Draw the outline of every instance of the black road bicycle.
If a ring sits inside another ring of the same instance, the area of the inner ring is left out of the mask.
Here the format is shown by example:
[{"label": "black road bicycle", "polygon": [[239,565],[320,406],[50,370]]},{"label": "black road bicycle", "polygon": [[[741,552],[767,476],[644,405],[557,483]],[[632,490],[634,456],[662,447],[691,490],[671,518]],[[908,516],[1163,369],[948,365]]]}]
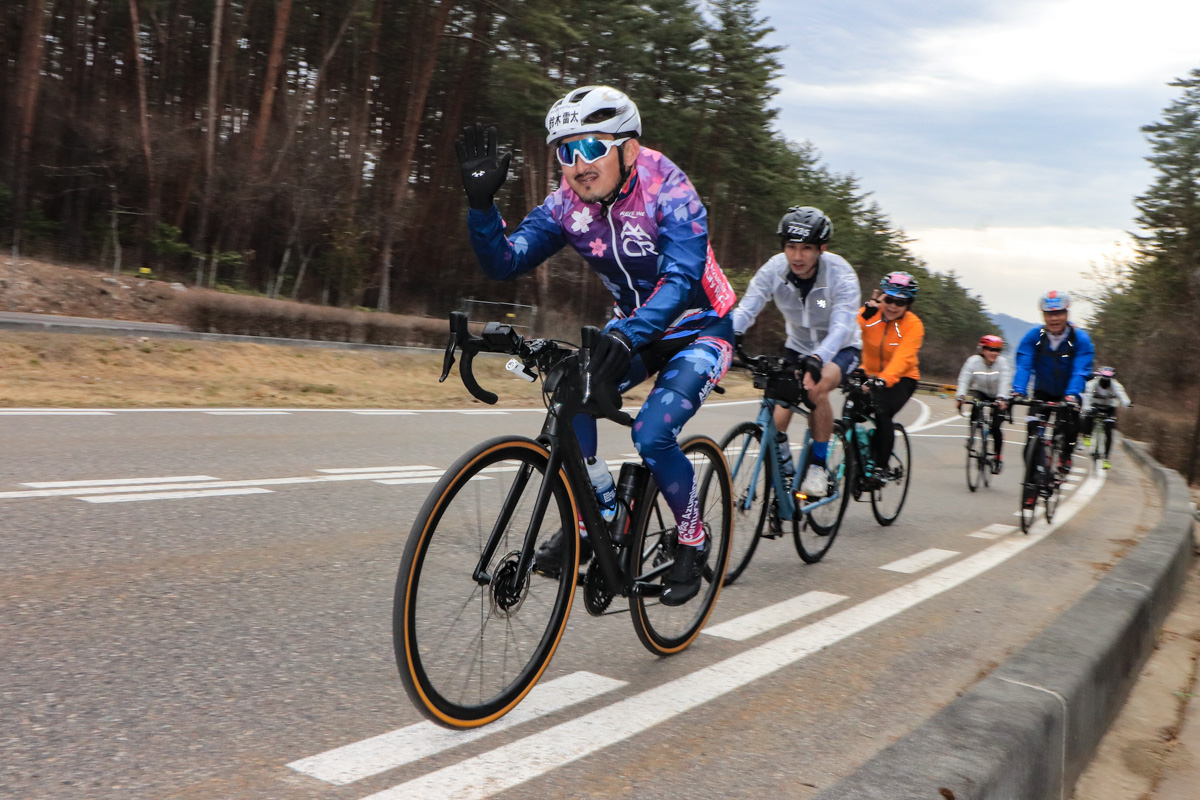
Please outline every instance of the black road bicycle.
[{"label": "black road bicycle", "polygon": [[[1025,447],[1025,469],[1021,499],[1021,530],[1027,534],[1036,518],[1038,501],[1042,501],[1046,523],[1051,522],[1059,504],[1064,477],[1057,467],[1064,448],[1064,435],[1061,429],[1061,415],[1069,411],[1065,403],[1030,400],[1012,400],[1012,405],[1026,405],[1038,422]],[[1048,421],[1053,415],[1055,422]]]},{"label": "black road bicycle", "polygon": [[981,485],[985,487],[990,486],[990,480],[996,460],[996,454],[991,451],[993,436],[993,417],[996,402],[977,399],[964,399],[962,404],[975,407],[970,416],[970,422],[966,445],[966,480],[970,491],[975,492]]},{"label": "black road bicycle", "polygon": [[845,433],[848,445],[846,451],[847,485],[851,498],[860,503],[864,494],[868,494],[873,515],[880,526],[889,526],[898,518],[906,499],[911,476],[911,450],[907,431],[901,423],[894,421],[894,441],[891,456],[882,470],[875,462],[872,453],[871,440],[877,433],[875,426],[875,409],[872,396],[862,391],[863,384],[869,379],[863,370],[857,368],[844,378],[841,388],[846,394],[840,424]]},{"label": "black road bicycle", "polygon": [[[705,624],[720,592],[730,547],[731,492],[728,468],[717,444],[710,437],[690,436],[680,445],[695,469],[703,525],[710,550],[700,593],[686,604],[671,608],[658,602],[678,542],[674,518],[644,463],[624,463],[619,471],[617,516],[605,524],[571,422],[579,412],[631,425],[612,386],[593,388],[586,367],[599,330],[585,327],[579,350],[549,339],[525,339],[506,324],[488,323],[478,337],[468,331],[466,314],[453,313],[442,378],[450,373],[456,349],[462,352],[460,375],[469,392],[484,403],[495,403],[498,397],[479,386],[472,372],[472,359],[480,352],[512,355],[507,367],[532,381],[540,376],[548,413],[537,439],[511,435],[492,438],[464,453],[437,482],[414,521],[400,567],[394,599],[393,633],[396,660],[406,692],[423,716],[450,728],[471,728],[494,721],[513,709],[540,679],[565,631],[577,584],[582,581],[585,608],[593,615],[607,614],[614,597],[625,597],[638,639],[654,654],[671,655],[688,647]],[[535,551],[559,529],[573,533],[581,523],[587,530],[596,558],[581,577],[578,535],[567,535],[556,577],[535,570]]]}]

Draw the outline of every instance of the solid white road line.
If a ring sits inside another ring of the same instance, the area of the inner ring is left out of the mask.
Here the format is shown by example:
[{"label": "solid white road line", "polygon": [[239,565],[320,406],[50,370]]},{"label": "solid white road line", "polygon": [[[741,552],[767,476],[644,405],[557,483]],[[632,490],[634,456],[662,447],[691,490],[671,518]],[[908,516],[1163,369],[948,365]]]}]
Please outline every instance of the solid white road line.
[{"label": "solid white road line", "polygon": [[507,415],[508,411],[494,410],[462,410],[458,412],[464,415]]},{"label": "solid white road line", "polygon": [[622,741],[700,705],[757,680],[873,626],[984,573],[1044,539],[1081,509],[1103,484],[1103,475],[1091,478],[1077,494],[1062,504],[1053,525],[1035,524],[1027,536],[1007,538],[975,554],[924,577],[698,671],[570,721],[552,727],[509,744],[369,796],[366,800],[406,800],[410,798],[453,798],[457,800],[482,800]]},{"label": "solid white road line", "polygon": [[425,471],[437,469],[433,467],[424,465],[411,465],[409,466],[397,466],[366,468],[345,468],[317,469],[316,472],[327,474],[361,474],[385,472]]},{"label": "solid white road line", "polygon": [[717,625],[705,628],[702,632],[706,634],[736,641],[742,641],[831,606],[845,600],[848,596],[818,591],[812,591],[790,599],[761,609]]},{"label": "solid white road line", "polygon": [[344,785],[462,745],[579,703],[624,686],[627,682],[581,671],[535,686],[517,708],[494,723],[475,729],[450,730],[425,721],[287,764],[293,770],[334,785]]},{"label": "solid white road line", "polygon": [[251,416],[274,415],[290,415],[291,412],[279,410],[230,410],[226,411],[205,411],[201,413],[218,416]]},{"label": "solid white road line", "polygon": [[79,497],[82,501],[92,503],[112,503],[135,502],[155,500],[168,500],[187,499],[207,497],[244,495],[271,493],[271,490],[256,488],[245,488],[241,489],[220,489],[170,492],[153,492],[122,494],[112,494],[94,497]]},{"label": "solid white road line", "polygon": [[28,411],[20,410],[0,410],[0,416],[108,416],[113,415],[113,412],[105,411],[90,411],[86,410],[74,411],[64,411],[48,410],[44,411],[32,410]]},{"label": "solid white road line", "polygon": [[[379,479],[425,477],[436,477],[442,475],[443,470],[431,470],[427,473],[411,472],[307,476],[250,480],[237,480],[196,483],[165,484],[160,486],[140,486],[147,491],[164,491],[221,488],[233,488],[291,485],[353,481],[374,481]],[[115,491],[113,487],[86,487],[77,489],[52,489],[5,492],[0,492],[0,500],[41,497],[76,496],[110,494]]]},{"label": "solid white road line", "polygon": [[212,476],[202,475],[194,475],[190,476],[177,476],[144,478],[102,479],[73,481],[27,482],[20,485],[36,489],[44,489],[78,487],[145,485],[200,481],[212,481],[218,479]]},{"label": "solid white road line", "polygon": [[373,416],[402,416],[417,415],[418,412],[413,411],[391,410],[361,410],[348,412],[356,415]]},{"label": "solid white road line", "polygon": [[901,573],[911,574],[922,571],[935,564],[958,555],[958,551],[953,551],[935,548],[931,548],[908,557],[900,559],[880,567],[880,569]]}]

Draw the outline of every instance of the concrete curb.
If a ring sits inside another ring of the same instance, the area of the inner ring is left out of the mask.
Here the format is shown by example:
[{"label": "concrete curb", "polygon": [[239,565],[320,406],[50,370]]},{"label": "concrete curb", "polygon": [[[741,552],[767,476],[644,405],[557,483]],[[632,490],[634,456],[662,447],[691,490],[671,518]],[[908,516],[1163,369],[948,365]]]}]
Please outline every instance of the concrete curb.
[{"label": "concrete curb", "polygon": [[166,327],[156,328],[122,326],[118,320],[113,326],[87,325],[53,322],[31,322],[8,320],[0,320],[0,330],[27,332],[65,333],[98,336],[126,336],[259,344],[331,349],[389,352],[441,352],[442,348],[379,345],[375,344],[223,334],[198,332],[181,329],[173,330]]},{"label": "concrete curb", "polygon": [[1152,476],[1164,500],[1161,522],[1098,584],[1021,651],[905,737],[889,746],[861,767],[817,796],[817,800],[936,800],[941,797],[957,800],[1045,799],[1066,800],[1097,745],[1119,711],[1154,645],[1164,619],[1178,598],[1193,557],[1193,525],[1188,488],[1178,474],[1157,464],[1141,444],[1123,440],[1126,451]]}]

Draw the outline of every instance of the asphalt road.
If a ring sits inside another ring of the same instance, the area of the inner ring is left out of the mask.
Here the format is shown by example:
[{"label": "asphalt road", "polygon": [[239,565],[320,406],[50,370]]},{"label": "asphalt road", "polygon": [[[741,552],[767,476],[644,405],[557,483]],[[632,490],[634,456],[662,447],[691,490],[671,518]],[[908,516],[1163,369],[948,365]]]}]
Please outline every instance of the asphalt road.
[{"label": "asphalt road", "polygon": [[[543,417],[539,411],[377,413],[342,411],[157,410],[98,413],[0,412],[0,796],[18,798],[409,798],[414,797],[593,798],[811,797],[906,732],[1013,653],[1087,590],[1158,517],[1153,486],[1121,455],[1104,478],[1081,474],[1058,515],[1070,520],[1030,537],[989,526],[1016,526],[1018,476],[1013,468],[975,495],[964,484],[962,428],[947,400],[924,398],[900,415],[913,429],[913,488],[899,521],[889,529],[876,526],[867,504],[851,504],[839,538],[823,563],[803,566],[788,538],[763,542],[738,584],[723,591],[709,628],[805,595],[813,610],[741,641],[706,634],[680,656],[657,659],[640,646],[625,613],[592,619],[577,602],[565,637],[544,678],[548,709],[468,734],[431,731],[404,695],[393,660],[390,617],[396,571],[411,522],[431,483],[390,480],[426,481],[476,442],[507,431],[534,436]],[[716,398],[685,431],[718,436],[757,408]],[[603,423],[600,454],[616,459],[632,452],[627,432]],[[880,568],[932,549],[928,565],[909,573]],[[1006,454],[1016,457],[1019,434],[1012,432]]]}]

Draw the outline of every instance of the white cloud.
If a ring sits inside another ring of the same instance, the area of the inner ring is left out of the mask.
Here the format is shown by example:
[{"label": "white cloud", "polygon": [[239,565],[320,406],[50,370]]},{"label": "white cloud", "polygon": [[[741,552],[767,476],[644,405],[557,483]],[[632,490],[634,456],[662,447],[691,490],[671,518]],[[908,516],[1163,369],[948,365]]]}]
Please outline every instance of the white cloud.
[{"label": "white cloud", "polygon": [[877,104],[902,105],[918,102],[954,102],[986,92],[1028,91],[1039,94],[1056,87],[1113,89],[1165,82],[1200,66],[1200,4],[1194,0],[1144,0],[1134,5],[1116,0],[1038,0],[1009,6],[1003,17],[942,27],[929,25],[896,32],[909,38],[908,46],[869,66],[846,72],[856,78],[847,81],[836,72],[818,73],[817,80],[786,78],[779,81],[781,104],[802,103],[831,107]]},{"label": "white cloud", "polygon": [[[981,296],[988,309],[1035,321],[1038,317],[1036,301],[1041,294],[1051,289],[1065,290],[1073,294],[1095,291],[1095,287],[1086,276],[1094,265],[1102,265],[1107,258],[1128,258],[1132,256],[1132,239],[1120,229],[1065,227],[1032,227],[946,228],[911,229],[905,233],[913,240],[908,248],[937,272],[955,272],[964,286]],[[1073,318],[1083,321],[1091,314],[1091,305],[1081,300],[1073,309]]]}]

